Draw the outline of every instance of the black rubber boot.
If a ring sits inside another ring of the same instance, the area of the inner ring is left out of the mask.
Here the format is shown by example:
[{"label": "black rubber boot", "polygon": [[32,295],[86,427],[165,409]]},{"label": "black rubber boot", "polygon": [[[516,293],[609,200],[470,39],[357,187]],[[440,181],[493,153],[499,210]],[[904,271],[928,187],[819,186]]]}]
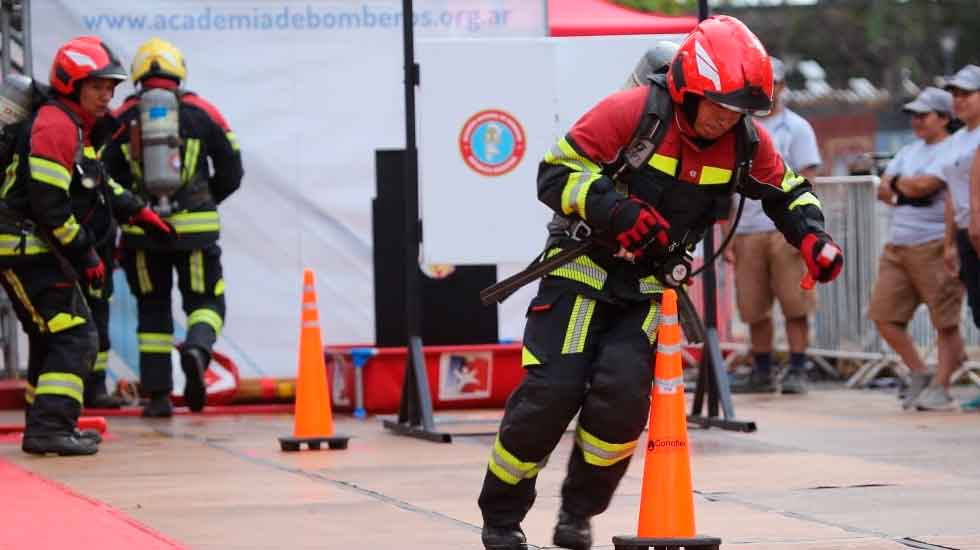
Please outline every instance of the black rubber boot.
[{"label": "black rubber boot", "polygon": [[486,550],[526,550],[526,537],[520,526],[516,525],[510,526],[493,526],[485,525],[482,530],[481,538]]},{"label": "black rubber boot", "polygon": [[100,444],[103,440],[102,436],[97,430],[91,429],[80,429],[76,428],[74,431],[74,436],[80,439],[94,442],[96,444]]},{"label": "black rubber boot", "polygon": [[85,383],[84,400],[84,406],[88,408],[113,409],[117,409],[121,407],[121,403],[120,399],[109,394],[106,389],[106,375],[104,370],[97,373],[93,373]]},{"label": "black rubber boot", "polygon": [[74,431],[70,433],[37,435],[25,433],[22,443],[22,450],[27,453],[40,455],[55,454],[62,456],[69,456],[92,455],[98,453],[98,444],[90,439],[79,437]]},{"label": "black rubber boot", "polygon": [[172,416],[173,412],[171,403],[169,393],[157,393],[152,395],[149,402],[144,408],[142,412],[142,416],[148,418],[168,418]]},{"label": "black rubber boot", "polygon": [[589,518],[573,515],[562,510],[559,514],[553,537],[553,544],[561,548],[576,550],[590,550],[592,545],[592,539],[591,524]]},{"label": "black rubber boot", "polygon": [[181,351],[181,365],[185,375],[185,385],[183,394],[185,402],[192,412],[199,412],[204,408],[206,401],[206,388],[203,374],[209,361],[204,351],[194,347],[189,347]]}]

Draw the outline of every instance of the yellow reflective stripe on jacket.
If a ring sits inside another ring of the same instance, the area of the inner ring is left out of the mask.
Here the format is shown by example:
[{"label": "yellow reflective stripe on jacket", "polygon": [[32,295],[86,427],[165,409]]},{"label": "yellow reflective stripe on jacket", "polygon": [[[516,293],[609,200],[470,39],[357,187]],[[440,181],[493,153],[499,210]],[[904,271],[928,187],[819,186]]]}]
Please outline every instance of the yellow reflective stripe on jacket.
[{"label": "yellow reflective stripe on jacket", "polygon": [[788,209],[792,210],[797,207],[807,205],[814,205],[819,208],[823,208],[820,202],[815,195],[809,192],[805,192],[798,197],[794,201],[790,203]]},{"label": "yellow reflective stripe on jacket", "polygon": [[523,479],[534,478],[547,463],[548,457],[539,462],[528,462],[522,461],[505,449],[501,443],[498,435],[492,450],[488,466],[490,471],[503,482],[514,486]]},{"label": "yellow reflective stripe on jacket", "polygon": [[93,146],[90,145],[83,148],[83,156],[88,159],[98,159],[96,152]]},{"label": "yellow reflective stripe on jacket", "polygon": [[30,156],[28,160],[32,179],[60,188],[67,192],[69,189],[71,181],[71,173],[59,163],[35,156]]},{"label": "yellow reflective stripe on jacket", "polygon": [[36,388],[28,382],[25,387],[25,391],[24,398],[26,404],[31,405],[33,404],[35,398]]},{"label": "yellow reflective stripe on jacket", "polygon": [[591,185],[601,177],[601,168],[593,161],[577,153],[564,137],[545,155],[545,162],[549,164],[562,165],[568,168],[572,171],[562,191],[561,204],[562,209],[565,214],[577,213],[582,219],[586,219],[586,198]]},{"label": "yellow reflective stripe on jacket", "polygon": [[14,291],[16,297],[24,308],[30,315],[39,330],[43,331],[47,330],[47,325],[43,318],[36,309],[29,298],[26,291],[16,273],[12,269],[7,269],[2,272],[5,279]]},{"label": "yellow reflective stripe on jacket", "polygon": [[81,377],[71,373],[49,372],[40,375],[34,396],[39,397],[43,395],[57,395],[69,397],[74,399],[81,403],[83,402],[84,383]]},{"label": "yellow reflective stripe on jacket", "polygon": [[678,159],[660,154],[654,154],[647,163],[649,165],[659,171],[671,176],[676,176],[677,167],[678,163]]},{"label": "yellow reflective stripe on jacket", "polygon": [[52,234],[57,238],[59,242],[66,245],[72,242],[80,230],[80,226],[72,213],[68,218],[60,227],[56,227],[52,230]]},{"label": "yellow reflective stripe on jacket", "polygon": [[130,144],[121,144],[121,150],[124,157],[130,167],[131,174],[134,179],[142,179],[142,172],[140,163],[132,158],[130,151]]},{"label": "yellow reflective stripe on jacket", "polygon": [[541,364],[540,360],[524,345],[522,348],[522,367],[532,366]]},{"label": "yellow reflective stripe on jacket", "polygon": [[[597,290],[601,290],[606,282],[607,276],[607,272],[601,267],[594,262],[587,256],[583,255],[578,257],[562,266],[551,271],[549,275],[570,279],[584,284]],[[549,258],[561,252],[561,248],[553,248],[547,252],[546,258]]]},{"label": "yellow reflective stripe on jacket", "polygon": [[200,151],[200,140],[195,138],[191,138],[186,140],[186,145],[184,158],[181,178],[184,183],[189,183],[195,174]]},{"label": "yellow reflective stripe on jacket", "polygon": [[218,313],[211,309],[203,308],[192,311],[187,320],[188,328],[196,324],[203,323],[212,327],[216,335],[220,334],[223,324],[223,319]]},{"label": "yellow reflective stripe on jacket", "polygon": [[138,349],[140,353],[160,353],[169,354],[173,348],[173,335],[169,333],[148,333],[140,332],[138,335]]},{"label": "yellow reflective stripe on jacket", "polygon": [[789,192],[806,181],[804,177],[797,175],[789,166],[784,164],[784,175],[781,183],[781,187],[784,192]]},{"label": "yellow reflective stripe on jacket", "polygon": [[642,324],[642,329],[647,336],[650,343],[652,344],[656,341],[659,322],[659,305],[655,302],[651,301],[649,310]]},{"label": "yellow reflective stripe on jacket", "polygon": [[52,333],[58,333],[86,323],[85,317],[82,317],[65,312],[60,312],[47,321],[48,330]]},{"label": "yellow reflective stripe on jacket", "polygon": [[223,295],[225,291],[225,282],[223,278],[221,278],[215,283],[214,290],[214,295],[219,296]]},{"label": "yellow reflective stripe on jacket", "polygon": [[[33,234],[22,237],[20,235],[0,234],[0,256],[28,255],[45,253],[49,252],[49,248],[40,238]],[[23,250],[20,248],[23,243]]]},{"label": "yellow reflective stripe on jacket", "polygon": [[[206,211],[204,212],[186,212],[175,214],[165,218],[175,229],[178,234],[183,234],[216,232],[220,230],[220,219],[217,211]],[[123,232],[127,234],[138,235],[142,235],[146,232],[141,228],[134,225],[122,225]]]},{"label": "yellow reflective stripe on jacket", "polygon": [[731,179],[732,171],[727,169],[710,166],[703,166],[701,172],[698,183],[704,185],[727,184]]},{"label": "yellow reflective stripe on jacket", "polygon": [[146,253],[142,250],[138,250],[136,257],[137,276],[140,294],[149,294],[153,289],[152,281],[150,277],[147,265]]},{"label": "yellow reflective stripe on jacket", "polygon": [[189,271],[191,292],[203,294],[205,291],[205,279],[203,261],[203,254],[201,250],[194,250],[189,256]]},{"label": "yellow reflective stripe on jacket", "polygon": [[595,300],[579,295],[576,298],[568,323],[562,349],[562,354],[581,353],[584,349],[589,327],[594,310],[596,302]]},{"label": "yellow reflective stripe on jacket", "polygon": [[108,184],[114,196],[118,196],[124,194],[125,190],[123,187],[110,177],[108,181]]},{"label": "yellow reflective stripe on jacket", "polygon": [[239,151],[239,145],[236,134],[230,131],[225,134],[226,138],[229,142],[233,151]]},{"label": "yellow reflective stripe on jacket", "polygon": [[661,282],[654,276],[652,275],[639,279],[639,292],[643,294],[661,294],[664,292],[665,288]]},{"label": "yellow reflective stripe on jacket", "polygon": [[93,368],[93,372],[99,372],[107,370],[108,360],[108,351],[102,351],[98,353]]},{"label": "yellow reflective stripe on jacket", "polygon": [[17,175],[17,171],[19,164],[19,154],[15,153],[12,157],[11,163],[6,167],[3,185],[0,189],[0,198],[5,197],[11,187],[16,183]]},{"label": "yellow reflective stripe on jacket", "polygon": [[637,445],[636,441],[624,443],[612,443],[606,442],[591,434],[580,426],[576,430],[575,440],[582,451],[585,461],[592,465],[603,467],[611,466],[632,456]]}]

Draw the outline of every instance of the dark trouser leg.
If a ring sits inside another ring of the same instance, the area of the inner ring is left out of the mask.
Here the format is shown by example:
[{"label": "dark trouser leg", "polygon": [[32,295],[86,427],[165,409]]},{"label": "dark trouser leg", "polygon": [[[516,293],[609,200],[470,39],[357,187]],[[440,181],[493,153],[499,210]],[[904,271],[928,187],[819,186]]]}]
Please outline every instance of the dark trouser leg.
[{"label": "dark trouser leg", "polygon": [[187,316],[187,334],[184,344],[184,348],[193,348],[204,352],[206,361],[210,360],[212,348],[223,326],[225,314],[224,284],[220,256],[222,251],[216,243],[205,248],[177,254],[176,267],[178,274],[178,283],[183,301],[183,308]]},{"label": "dark trouser leg", "polygon": [[106,374],[110,344],[108,329],[109,321],[109,307],[108,290],[104,288],[96,295],[88,293],[87,300],[93,319],[98,338],[98,351],[93,369],[86,382],[85,400],[86,406],[96,406],[105,405],[107,391],[106,386]]},{"label": "dark trouser leg", "polygon": [[127,250],[123,260],[123,265],[129,285],[137,300],[138,310],[138,337],[140,357],[140,375],[142,391],[151,395],[169,394],[173,388],[171,353],[173,349],[173,320],[171,306],[172,276],[171,253],[160,251]]},{"label": "dark trouser leg", "polygon": [[536,477],[582,403],[589,367],[594,351],[592,329],[597,323],[597,302],[543,286],[537,297],[532,301],[524,336],[523,363],[527,371],[526,377],[508,400],[505,412],[494,446],[479,501],[486,525],[502,526],[519,524],[534,503]]},{"label": "dark trouser leg", "polygon": [[966,230],[958,230],[956,234],[957,246],[960,259],[960,271],[959,276],[966,289],[967,299],[975,326],[980,328],[980,259],[969,238]]},{"label": "dark trouser leg", "polygon": [[580,413],[575,446],[569,460],[568,473],[562,488],[562,509],[578,517],[591,517],[604,511],[627,468],[648,416],[650,387],[653,374],[653,346],[658,306],[650,303],[636,303],[617,310],[615,319],[607,318],[608,327],[598,342],[593,376]]}]

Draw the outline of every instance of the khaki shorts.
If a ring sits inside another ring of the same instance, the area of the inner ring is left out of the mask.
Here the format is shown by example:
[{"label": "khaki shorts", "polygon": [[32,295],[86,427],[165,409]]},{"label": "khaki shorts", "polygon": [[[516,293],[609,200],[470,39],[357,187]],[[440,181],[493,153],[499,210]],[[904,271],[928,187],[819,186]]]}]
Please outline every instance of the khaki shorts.
[{"label": "khaki shorts", "polygon": [[943,264],[943,240],[937,240],[913,246],[886,245],[880,258],[878,276],[873,287],[868,315],[871,320],[905,324],[911,319],[920,304],[925,303],[934,326],[938,329],[949,328],[960,324],[964,290],[957,278],[947,274]]},{"label": "khaki shorts", "polygon": [[806,268],[798,250],[788,243],[779,231],[735,235],[732,245],[735,253],[735,286],[738,309],[743,322],[753,324],[771,317],[774,299],[778,300],[785,319],[803,318],[813,311],[816,305],[816,292],[801,289],[800,282],[806,272]]}]

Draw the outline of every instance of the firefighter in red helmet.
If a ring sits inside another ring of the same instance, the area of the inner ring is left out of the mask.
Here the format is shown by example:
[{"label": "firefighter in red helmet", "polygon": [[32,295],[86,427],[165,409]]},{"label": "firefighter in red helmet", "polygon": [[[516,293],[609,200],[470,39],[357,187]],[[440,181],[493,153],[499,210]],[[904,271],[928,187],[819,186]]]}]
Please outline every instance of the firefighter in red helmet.
[{"label": "firefighter in red helmet", "polygon": [[537,182],[539,199],[554,211],[543,259],[574,246],[584,223],[600,246],[549,272],[529,306],[521,356],[527,375],[509,399],[490,458],[479,501],[484,521],[482,540],[487,550],[523,550],[527,542],[519,525],[534,502],[536,477],[574,416],[579,415],[553,541],[557,547],[585,550],[592,547],[590,518],[604,511],[628,466],[647,418],[661,296],[669,278],[662,270],[680,254],[691,251],[718,219],[728,214],[734,191],[760,200],[787,240],[799,249],[814,280],[826,283],[837,277],[844,263],[840,249],[825,231],[820,203],[807,180],[794,173],[778,154],[768,133],[747,115],[767,113],[772,104],[773,79],[769,56],[755,35],[737,19],[717,15],[700,23],[681,45],[665,74],[652,74],[644,84],[608,96],[584,115],[542,159]]},{"label": "firefighter in red helmet", "polygon": [[21,448],[31,454],[85,455],[97,453],[98,434],[78,432],[76,426],[100,344],[100,331],[107,319],[92,315],[95,304],[107,296],[107,269],[116,235],[115,216],[162,232],[170,229],[136,197],[108,178],[96,156],[98,142],[96,127],[103,124],[115,87],[127,74],[109,48],[96,36],[84,36],[70,40],[57,51],[50,71],[50,97],[16,132],[7,171],[7,182],[0,191],[0,264],[2,283],[30,340],[26,427]]}]

